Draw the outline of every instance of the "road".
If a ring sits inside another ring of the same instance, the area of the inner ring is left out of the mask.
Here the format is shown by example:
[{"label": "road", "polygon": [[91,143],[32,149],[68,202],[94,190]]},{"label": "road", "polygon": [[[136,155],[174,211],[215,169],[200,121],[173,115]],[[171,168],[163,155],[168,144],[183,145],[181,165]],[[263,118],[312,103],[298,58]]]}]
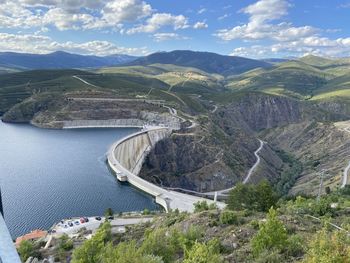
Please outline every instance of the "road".
[{"label": "road", "polygon": [[95,85],[87,81],[86,81],[83,79],[75,75],[73,76],[72,77],[82,82],[87,85],[97,88],[102,88],[100,87]]},{"label": "road", "polygon": [[350,160],[346,168],[344,169],[342,181],[341,188],[344,188],[347,184],[348,177],[350,166]]},{"label": "road", "polygon": [[255,163],[250,169],[248,172],[247,176],[246,177],[243,181],[243,184],[246,184],[249,180],[252,174],[256,168],[259,164],[261,159],[259,155],[257,154],[262,150],[264,143],[263,141],[259,139],[260,145],[258,149],[254,152],[254,156],[255,155],[257,159]]},{"label": "road", "polygon": [[[257,159],[253,166],[249,169],[248,173],[243,181],[243,184],[246,184],[249,180],[252,174],[256,168],[259,164],[261,160],[260,155],[259,157],[259,152],[262,150],[265,143],[262,140],[258,139],[260,143],[260,145],[256,151],[254,153]],[[215,192],[217,192],[218,195],[224,195],[229,194],[227,193],[235,187],[233,185],[233,187],[226,189],[220,190],[218,191],[206,192],[205,194],[210,195],[215,195]]]}]

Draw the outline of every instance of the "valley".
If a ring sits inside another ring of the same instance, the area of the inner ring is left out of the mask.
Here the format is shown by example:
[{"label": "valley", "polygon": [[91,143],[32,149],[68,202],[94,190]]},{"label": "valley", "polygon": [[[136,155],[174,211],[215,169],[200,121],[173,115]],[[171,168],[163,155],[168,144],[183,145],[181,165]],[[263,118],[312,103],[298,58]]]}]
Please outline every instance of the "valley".
[{"label": "valley", "polygon": [[259,139],[266,142],[260,152],[261,160],[250,176],[250,182],[256,183],[264,179],[276,184],[298,164],[297,173],[293,172],[293,184],[284,189],[290,194],[317,194],[320,170],[325,170],[324,186],[335,190],[342,185],[342,174],[350,159],[348,131],[337,123],[350,119],[349,84],[349,59],[328,59],[309,55],[300,59],[269,62],[221,55],[206,52],[174,51],[156,53],[149,56],[134,59],[119,66],[93,69],[39,69],[0,74],[0,110],[3,122],[29,122],[36,126],[48,128],[62,128],[65,121],[95,120],[118,120],[135,119],[145,124],[176,123],[180,128],[169,137],[157,143],[145,160],[140,173],[141,177],[163,187],[180,188],[200,192],[209,192],[227,189],[242,181],[257,160],[255,152],[259,147]]}]

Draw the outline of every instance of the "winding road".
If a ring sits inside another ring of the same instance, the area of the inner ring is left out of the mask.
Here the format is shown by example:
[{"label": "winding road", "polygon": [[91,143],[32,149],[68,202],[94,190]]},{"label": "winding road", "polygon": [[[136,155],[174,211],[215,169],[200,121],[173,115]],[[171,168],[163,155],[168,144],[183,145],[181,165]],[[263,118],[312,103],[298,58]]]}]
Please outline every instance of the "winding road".
[{"label": "winding road", "polygon": [[[243,184],[246,184],[249,180],[254,171],[260,163],[261,159],[259,155],[259,152],[262,150],[265,143],[265,142],[259,139],[260,145],[256,151],[254,153],[257,159],[253,166],[250,168],[244,180],[243,179]],[[209,195],[215,195],[216,192],[218,196],[219,195],[225,195],[231,190],[236,186],[234,186],[230,188],[217,191],[207,192],[202,194]]]},{"label": "winding road", "polygon": [[255,155],[257,159],[255,163],[250,169],[248,172],[247,176],[246,177],[243,181],[243,184],[246,184],[249,180],[252,174],[256,168],[259,164],[261,159],[259,155],[257,154],[262,150],[264,143],[263,141],[259,139],[260,145],[258,149],[254,152],[254,156]]}]

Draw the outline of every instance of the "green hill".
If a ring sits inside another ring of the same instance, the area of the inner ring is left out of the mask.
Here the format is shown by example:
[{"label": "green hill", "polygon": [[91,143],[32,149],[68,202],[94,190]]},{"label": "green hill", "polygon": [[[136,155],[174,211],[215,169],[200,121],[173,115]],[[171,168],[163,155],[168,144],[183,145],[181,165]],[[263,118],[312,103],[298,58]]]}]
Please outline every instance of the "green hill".
[{"label": "green hill", "polygon": [[267,68],[271,67],[271,64],[263,61],[255,60],[241,57],[229,56],[225,56],[213,53],[207,52],[198,52],[183,50],[176,50],[178,51],[166,52],[161,52],[152,54],[148,56],[137,59],[125,65],[149,65],[158,63],[163,64],[173,64],[179,66],[190,67],[194,67],[209,73],[215,73],[227,76],[227,75],[238,74],[257,68]]}]

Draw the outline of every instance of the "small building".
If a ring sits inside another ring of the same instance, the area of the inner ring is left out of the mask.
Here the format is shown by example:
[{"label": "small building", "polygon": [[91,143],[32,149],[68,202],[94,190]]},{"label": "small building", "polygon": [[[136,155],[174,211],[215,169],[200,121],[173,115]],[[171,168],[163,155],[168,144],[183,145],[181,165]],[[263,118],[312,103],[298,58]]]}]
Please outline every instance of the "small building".
[{"label": "small building", "polygon": [[46,237],[47,233],[47,231],[42,231],[44,230],[36,229],[38,230],[34,230],[29,233],[24,235],[17,238],[15,243],[17,248],[18,246],[19,248],[20,243],[25,240],[32,241],[38,240],[38,239]]}]

